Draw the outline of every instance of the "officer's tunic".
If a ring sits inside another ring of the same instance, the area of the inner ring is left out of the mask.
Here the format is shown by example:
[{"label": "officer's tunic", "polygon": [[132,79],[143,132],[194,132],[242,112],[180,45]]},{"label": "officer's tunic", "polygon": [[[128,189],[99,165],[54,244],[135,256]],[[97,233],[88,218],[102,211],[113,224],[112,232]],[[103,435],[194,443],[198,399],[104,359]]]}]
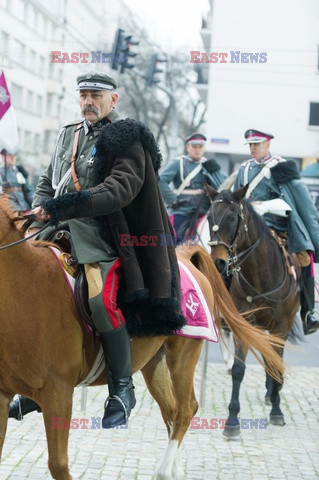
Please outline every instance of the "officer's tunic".
[{"label": "officer's tunic", "polygon": [[[93,167],[95,159],[95,144],[102,128],[108,122],[107,118],[92,125],[88,125],[86,121],[72,123],[65,126],[59,134],[53,158],[50,164],[40,179],[33,202],[33,207],[43,204],[43,199],[49,196],[53,197],[55,193],[51,186],[53,181],[57,185],[70,168],[72,153],[74,134],[78,125],[82,124],[83,128],[80,131],[75,169],[82,189],[86,189],[93,186]],[[84,218],[80,219],[72,219],[68,221],[76,255],[78,262],[82,264],[98,262],[105,260],[106,256],[115,258],[117,256],[115,252],[100,235],[95,218]],[[59,193],[77,192],[71,175],[66,184]]]},{"label": "officer's tunic", "polygon": [[[290,251],[295,252],[300,252],[304,250],[313,251],[315,254],[315,261],[319,263],[319,237],[318,214],[308,190],[306,186],[300,179],[295,177],[289,178],[289,164],[292,162],[276,156],[278,163],[270,169],[270,178],[263,178],[251,192],[249,199],[253,201],[263,201],[281,198],[289,204],[292,209],[287,219],[269,214],[264,215],[265,222],[270,226],[282,230],[288,231],[289,245]],[[251,183],[261,170],[273,157],[269,154],[263,159],[259,161],[251,159],[241,165],[234,186],[234,191],[247,183]],[[277,173],[280,168],[280,174]]]}]

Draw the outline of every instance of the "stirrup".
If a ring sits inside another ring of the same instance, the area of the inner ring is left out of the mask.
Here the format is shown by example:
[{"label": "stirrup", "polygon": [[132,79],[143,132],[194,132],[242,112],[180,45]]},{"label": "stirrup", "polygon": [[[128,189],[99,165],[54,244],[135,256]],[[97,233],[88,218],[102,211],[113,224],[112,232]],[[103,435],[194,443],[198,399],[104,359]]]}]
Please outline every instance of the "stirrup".
[{"label": "stirrup", "polygon": [[125,422],[126,424],[128,422],[128,418],[127,411],[126,407],[124,403],[119,396],[115,395],[111,396],[108,396],[106,400],[104,406],[105,411],[110,400],[114,400],[118,401],[121,405],[124,413]]}]

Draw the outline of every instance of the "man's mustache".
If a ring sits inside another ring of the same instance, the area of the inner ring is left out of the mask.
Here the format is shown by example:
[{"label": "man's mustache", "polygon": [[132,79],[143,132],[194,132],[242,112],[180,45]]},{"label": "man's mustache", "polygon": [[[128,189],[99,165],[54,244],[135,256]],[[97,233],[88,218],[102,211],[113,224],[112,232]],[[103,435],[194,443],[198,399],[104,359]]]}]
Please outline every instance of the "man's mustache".
[{"label": "man's mustache", "polygon": [[81,113],[83,114],[87,112],[91,112],[95,113],[99,118],[101,116],[101,112],[97,107],[93,106],[86,106],[81,109]]}]

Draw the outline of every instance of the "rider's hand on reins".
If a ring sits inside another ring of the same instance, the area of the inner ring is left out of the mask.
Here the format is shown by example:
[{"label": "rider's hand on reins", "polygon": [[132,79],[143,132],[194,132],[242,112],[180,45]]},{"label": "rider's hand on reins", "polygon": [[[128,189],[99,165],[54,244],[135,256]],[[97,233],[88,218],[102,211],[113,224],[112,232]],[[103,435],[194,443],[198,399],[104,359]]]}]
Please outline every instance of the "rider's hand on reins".
[{"label": "rider's hand on reins", "polygon": [[35,216],[35,221],[38,222],[43,222],[49,220],[50,220],[51,216],[46,211],[43,207],[39,206],[40,207],[37,207],[32,210],[32,214],[36,215]]}]

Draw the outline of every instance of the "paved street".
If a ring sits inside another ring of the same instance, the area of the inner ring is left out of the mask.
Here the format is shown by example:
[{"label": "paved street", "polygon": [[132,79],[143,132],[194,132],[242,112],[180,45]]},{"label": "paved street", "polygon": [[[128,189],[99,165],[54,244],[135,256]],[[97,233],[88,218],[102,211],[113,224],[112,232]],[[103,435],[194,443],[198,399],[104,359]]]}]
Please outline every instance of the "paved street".
[{"label": "paved street", "polygon": [[[282,407],[286,422],[285,427],[268,426],[262,429],[251,428],[242,430],[241,436],[234,440],[225,440],[220,429],[190,429],[185,438],[183,450],[184,480],[314,480],[319,478],[319,414],[318,410],[319,392],[319,368],[303,367],[288,367],[287,377],[282,394]],[[73,418],[88,418],[88,429],[71,430],[69,452],[71,470],[74,479],[93,480],[151,480],[164,455],[167,443],[166,432],[159,410],[146,390],[141,374],[136,374],[135,379],[138,403],[135,409],[128,429],[109,431],[91,428],[91,417],[101,416],[106,388],[99,387],[89,388],[86,413],[81,413],[81,389],[75,392]],[[18,480],[22,479],[43,480],[51,478],[46,466],[47,462],[46,443],[41,413],[32,413],[22,423],[10,419],[0,472],[0,480]],[[196,415],[201,418],[200,423],[205,425],[205,420],[226,418],[231,385],[230,376],[226,374],[224,365],[209,363],[207,375],[206,406]],[[264,376],[261,366],[248,365],[241,393],[241,416],[243,423],[249,426],[249,421],[256,420],[258,426],[263,426],[263,419],[268,417],[270,407],[264,405]],[[200,363],[196,375],[196,392],[199,399],[201,372]]]}]

